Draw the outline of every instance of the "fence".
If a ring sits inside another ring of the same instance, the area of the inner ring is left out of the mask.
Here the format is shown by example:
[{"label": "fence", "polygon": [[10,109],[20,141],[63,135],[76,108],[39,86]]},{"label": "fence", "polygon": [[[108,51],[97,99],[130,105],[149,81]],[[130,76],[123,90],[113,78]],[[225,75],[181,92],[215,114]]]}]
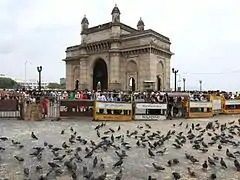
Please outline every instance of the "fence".
[{"label": "fence", "polygon": [[85,99],[87,100],[61,100],[59,106],[59,117],[62,118],[75,118],[93,117],[93,111],[94,101]]},{"label": "fence", "polygon": [[167,103],[150,103],[136,102],[134,106],[135,108],[134,119],[137,120],[162,120],[166,119],[167,107]]},{"label": "fence", "polygon": [[17,99],[1,99],[0,102],[0,118],[19,118],[20,116],[20,109],[19,105],[20,106]]},{"label": "fence", "polygon": [[[45,118],[71,118],[101,120],[145,120],[164,120],[168,114],[168,104],[166,103],[155,102],[155,103],[148,102],[144,102],[138,99],[132,100],[131,98],[124,101],[115,100],[107,101],[102,101],[95,98],[95,100],[81,99],[83,100],[69,100],[65,99],[58,101],[50,101],[47,105],[48,112]],[[178,118],[181,116],[174,116],[174,108],[178,108],[177,114],[179,115],[183,114],[187,118],[207,118],[211,117],[220,113],[227,114],[240,114],[240,100],[226,100],[221,97],[216,96],[211,98],[208,102],[198,101],[199,102],[186,100],[186,106],[179,106],[176,104],[173,106],[171,111],[173,118]],[[21,103],[16,99],[2,99],[0,102],[0,118],[4,119],[14,118],[18,118],[23,119],[23,117],[26,112],[27,103]]]},{"label": "fence", "polygon": [[[21,104],[16,100],[6,99],[8,100],[0,100],[0,118],[3,119],[5,118],[6,119],[12,118],[21,119],[21,111],[23,111],[22,115],[26,113],[26,109],[27,103]],[[49,103],[48,106],[48,113],[46,116],[46,118],[55,118],[59,117],[60,113],[59,108],[60,110],[60,104],[58,103]],[[22,116],[23,118],[23,115]]]}]

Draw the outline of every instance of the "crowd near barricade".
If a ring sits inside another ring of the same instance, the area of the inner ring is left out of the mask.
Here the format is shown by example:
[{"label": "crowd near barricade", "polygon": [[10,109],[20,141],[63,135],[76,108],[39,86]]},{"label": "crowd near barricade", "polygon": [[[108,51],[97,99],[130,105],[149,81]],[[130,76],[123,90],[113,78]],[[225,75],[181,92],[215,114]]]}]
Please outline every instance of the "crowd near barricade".
[{"label": "crowd near barricade", "polygon": [[167,111],[167,101],[166,97],[163,93],[157,92],[158,93],[153,92],[149,93],[150,92],[144,92],[142,93],[133,93],[133,97],[134,103],[133,102],[134,114],[133,119],[136,120],[161,120],[166,119]]},{"label": "crowd near barricade", "polygon": [[130,93],[116,92],[97,92],[96,94],[94,108],[95,109],[94,113],[94,117],[93,119],[97,121],[98,120],[132,120],[132,111],[133,113],[132,104],[132,96]]},{"label": "crowd near barricade", "polygon": [[98,121],[106,121],[110,120],[114,121],[147,120],[159,120],[185,118],[209,118],[213,116],[224,114],[240,114],[240,95],[236,94],[216,91],[200,92],[133,92],[111,91],[93,91],[85,90],[81,91],[77,90],[73,91],[8,91],[0,91],[0,118],[17,118],[21,119],[52,118],[71,118],[86,119]]},{"label": "crowd near barricade", "polygon": [[59,108],[60,113],[59,115],[61,118],[66,117],[64,118],[83,117],[93,117],[94,99],[95,94],[90,92],[79,92],[73,93],[75,92],[70,92],[69,94],[65,93],[64,98],[61,98],[60,103],[60,110]]}]

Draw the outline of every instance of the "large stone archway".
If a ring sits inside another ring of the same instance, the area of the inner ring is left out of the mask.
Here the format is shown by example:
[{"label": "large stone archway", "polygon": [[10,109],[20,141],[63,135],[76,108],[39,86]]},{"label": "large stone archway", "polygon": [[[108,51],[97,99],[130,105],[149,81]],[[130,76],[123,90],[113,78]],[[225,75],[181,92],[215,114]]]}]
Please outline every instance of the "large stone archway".
[{"label": "large stone archway", "polygon": [[101,89],[102,90],[107,90],[108,88],[108,71],[106,62],[102,59],[98,58],[100,59],[98,59],[94,62],[93,69],[93,90]]}]

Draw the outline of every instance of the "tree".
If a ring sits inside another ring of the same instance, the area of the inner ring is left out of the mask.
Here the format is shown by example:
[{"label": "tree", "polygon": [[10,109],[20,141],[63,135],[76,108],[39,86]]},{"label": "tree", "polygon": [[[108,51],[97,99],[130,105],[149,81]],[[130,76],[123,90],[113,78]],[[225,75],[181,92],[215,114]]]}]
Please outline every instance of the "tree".
[{"label": "tree", "polygon": [[54,83],[53,81],[53,83],[49,83],[48,86],[49,89],[65,89],[65,84]]},{"label": "tree", "polygon": [[10,78],[2,77],[0,77],[0,88],[3,89],[12,89],[20,87],[19,86],[19,84],[14,80]]}]

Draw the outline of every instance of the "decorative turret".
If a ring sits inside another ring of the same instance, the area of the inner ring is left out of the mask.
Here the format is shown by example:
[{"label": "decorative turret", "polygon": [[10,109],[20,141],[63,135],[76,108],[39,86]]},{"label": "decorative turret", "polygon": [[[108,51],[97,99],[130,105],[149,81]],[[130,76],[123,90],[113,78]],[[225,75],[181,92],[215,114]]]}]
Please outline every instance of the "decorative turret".
[{"label": "decorative turret", "polygon": [[143,31],[144,30],[144,26],[145,26],[143,21],[141,17],[137,24],[137,28],[139,31]]},{"label": "decorative turret", "polygon": [[121,15],[119,8],[118,9],[117,4],[115,4],[115,6],[112,11],[111,16],[112,14],[112,22],[115,23],[117,22],[118,24],[120,21],[120,13]]},{"label": "decorative turret", "polygon": [[88,30],[89,22],[87,18],[86,19],[86,15],[85,14],[81,22],[81,29],[82,27],[81,32],[81,41],[83,44],[86,40],[87,35],[86,31]]},{"label": "decorative turret", "polygon": [[89,23],[88,18],[87,20],[86,16],[85,14],[81,22],[82,29],[82,33],[83,32],[88,29]]}]

